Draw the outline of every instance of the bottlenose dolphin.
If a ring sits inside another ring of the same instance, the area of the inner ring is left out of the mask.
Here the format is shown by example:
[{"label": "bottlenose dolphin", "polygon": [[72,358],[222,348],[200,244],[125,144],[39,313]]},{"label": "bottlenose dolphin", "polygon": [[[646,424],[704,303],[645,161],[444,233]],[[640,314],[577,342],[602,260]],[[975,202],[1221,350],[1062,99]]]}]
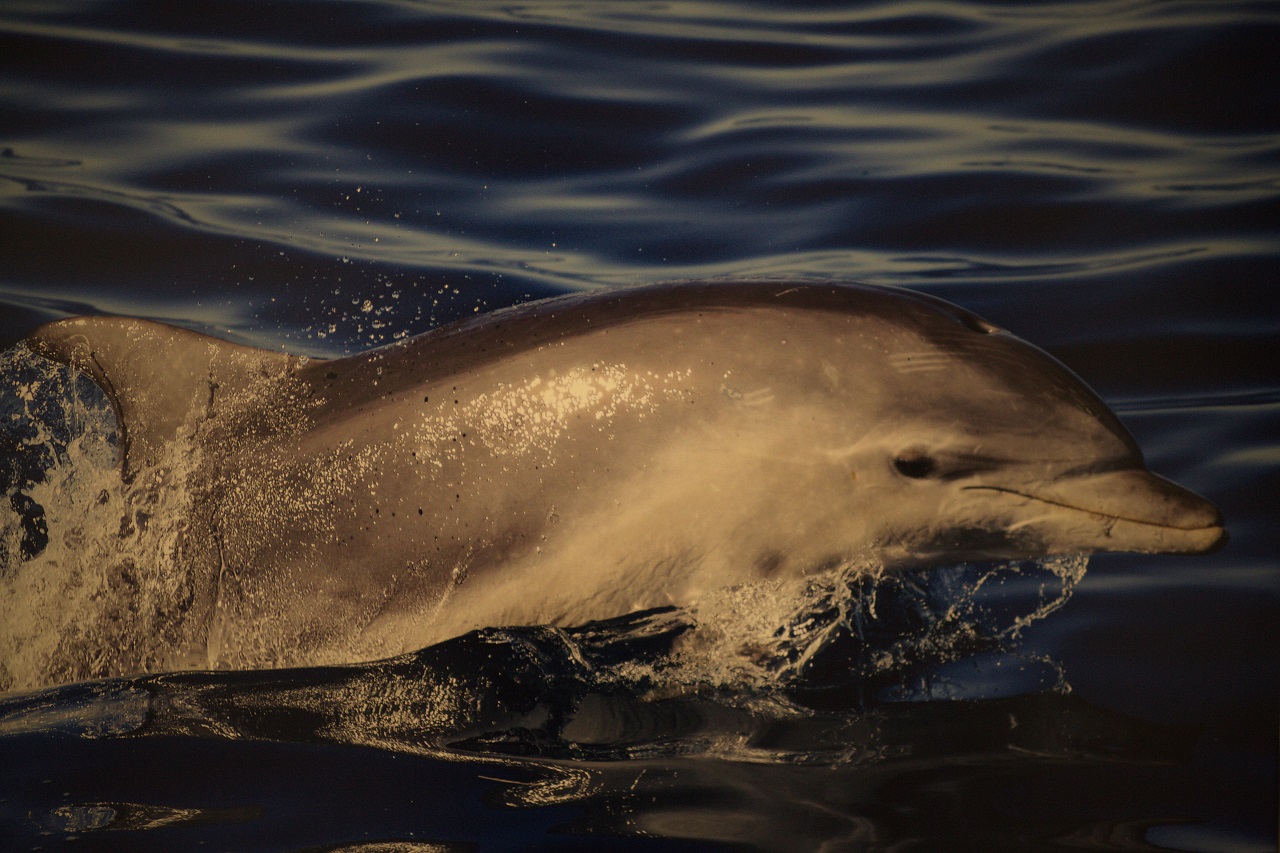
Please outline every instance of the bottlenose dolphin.
[{"label": "bottlenose dolphin", "polygon": [[61,320],[41,327],[27,339],[33,351],[84,370],[105,390],[117,414],[124,477],[139,496],[179,486],[191,492],[191,511],[171,549],[192,578],[169,666],[229,666],[367,659],[413,649],[487,625],[580,623],[658,606],[690,604],[710,590],[759,579],[792,578],[861,561],[891,569],[937,563],[1103,551],[1205,553],[1225,539],[1222,517],[1211,503],[1147,471],[1136,442],[1102,401],[1064,366],[1034,347],[957,306],[917,292],[857,285],[755,282],[687,283],[571,295],[493,312],[380,349],[337,360],[308,359],[245,347],[156,322],[104,316]]}]

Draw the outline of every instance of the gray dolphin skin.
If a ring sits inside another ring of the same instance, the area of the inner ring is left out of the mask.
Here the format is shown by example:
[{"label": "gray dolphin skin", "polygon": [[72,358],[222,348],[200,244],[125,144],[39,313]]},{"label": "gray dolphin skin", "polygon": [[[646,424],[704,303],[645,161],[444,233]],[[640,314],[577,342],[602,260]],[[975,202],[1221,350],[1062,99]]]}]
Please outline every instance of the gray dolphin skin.
[{"label": "gray dolphin skin", "polygon": [[678,283],[571,295],[486,314],[382,349],[327,362],[256,350],[149,321],[111,317],[74,318],[44,325],[27,339],[33,351],[87,371],[107,394],[117,414],[124,476],[137,500],[163,489],[187,489],[191,507],[172,548],[193,578],[171,665],[238,666],[268,656],[279,663],[367,659],[417,648],[482,626],[580,623],[652,607],[690,604],[712,590],[761,579],[788,579],[858,563],[894,568],[1099,551],[1200,553],[1225,540],[1222,517],[1211,503],[1147,471],[1135,441],[1101,400],[1060,363],[1014,336],[943,300],[901,289],[822,283]]}]

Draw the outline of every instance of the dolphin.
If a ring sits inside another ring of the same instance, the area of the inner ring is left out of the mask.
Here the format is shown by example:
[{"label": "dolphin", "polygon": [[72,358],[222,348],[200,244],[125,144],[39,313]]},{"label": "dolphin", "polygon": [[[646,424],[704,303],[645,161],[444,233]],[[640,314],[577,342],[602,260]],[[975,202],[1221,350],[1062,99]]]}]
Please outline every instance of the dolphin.
[{"label": "dolphin", "polygon": [[[109,397],[118,421],[122,475],[139,507],[165,490],[184,489],[190,508],[170,546],[170,558],[189,576],[179,626],[167,633],[168,667],[246,667],[371,659],[422,647],[487,625],[575,625],[654,607],[689,605],[713,590],[764,579],[796,579],[842,566],[875,565],[888,570],[982,559],[1016,559],[1091,552],[1202,553],[1224,542],[1223,518],[1210,502],[1148,471],[1135,440],[1096,394],[1051,356],[971,313],[932,296],[896,288],[804,282],[689,282],[569,295],[496,311],[356,356],[324,361],[255,349],[152,321],[105,316],[65,319],[42,326],[26,339],[32,351],[87,372]],[[140,509],[123,526],[128,533],[146,521]]]}]

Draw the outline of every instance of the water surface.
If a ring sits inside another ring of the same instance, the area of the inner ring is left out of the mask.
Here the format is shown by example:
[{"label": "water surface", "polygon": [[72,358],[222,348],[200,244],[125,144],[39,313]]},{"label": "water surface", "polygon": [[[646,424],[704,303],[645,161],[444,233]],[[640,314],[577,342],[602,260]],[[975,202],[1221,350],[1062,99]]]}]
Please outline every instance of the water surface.
[{"label": "water surface", "polygon": [[[1211,557],[1100,556],[1071,566],[953,567],[931,576],[842,591],[840,630],[817,659],[745,668],[731,656],[672,663],[684,617],[660,612],[568,634],[529,627],[462,638],[381,664],[265,673],[154,675],[9,696],[0,707],[0,831],[16,849],[457,850],[1016,850],[1039,849],[1264,850],[1275,849],[1280,385],[1279,259],[1280,16],[1271,4],[1242,2],[928,3],[379,3],[8,2],[0,16],[0,340],[8,347],[41,322],[74,313],[117,313],[165,320],[249,344],[319,356],[356,352],[487,310],[555,293],[690,278],[776,277],[868,281],[929,291],[976,311],[1066,361],[1122,415],[1153,468],[1221,505],[1232,541]],[[79,396],[30,357],[11,350],[3,362],[5,529],[4,595],[41,565],[37,483],[88,518],[110,465],[110,422],[87,388]],[[764,606],[740,601],[728,606],[728,624]],[[466,714],[440,693],[474,698]],[[54,396],[23,399],[34,381]]]}]

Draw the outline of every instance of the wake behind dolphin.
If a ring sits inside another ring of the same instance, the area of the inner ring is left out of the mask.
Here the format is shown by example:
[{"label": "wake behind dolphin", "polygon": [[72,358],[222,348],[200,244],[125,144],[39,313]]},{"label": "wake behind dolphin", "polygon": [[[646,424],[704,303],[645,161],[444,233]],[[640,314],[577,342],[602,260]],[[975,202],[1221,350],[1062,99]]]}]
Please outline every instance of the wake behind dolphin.
[{"label": "wake behind dolphin", "polygon": [[692,283],[574,295],[502,310],[354,357],[322,362],[253,349],[149,321],[109,317],[74,318],[45,325],[27,339],[33,351],[87,372],[106,393],[117,416],[126,494],[121,537],[144,537],[157,502],[182,506],[182,523],[152,550],[175,573],[174,600],[153,645],[120,662],[119,671],[351,662],[402,653],[478,628],[500,625],[575,625],[651,608],[691,605],[718,589],[761,581],[798,584],[820,572],[856,565],[900,569],[984,559],[1015,559],[1098,551],[1196,553],[1213,549],[1225,537],[1219,512],[1205,500],[1147,471],[1134,440],[1098,397],[1051,357],[960,308],[922,294],[865,285]]}]

